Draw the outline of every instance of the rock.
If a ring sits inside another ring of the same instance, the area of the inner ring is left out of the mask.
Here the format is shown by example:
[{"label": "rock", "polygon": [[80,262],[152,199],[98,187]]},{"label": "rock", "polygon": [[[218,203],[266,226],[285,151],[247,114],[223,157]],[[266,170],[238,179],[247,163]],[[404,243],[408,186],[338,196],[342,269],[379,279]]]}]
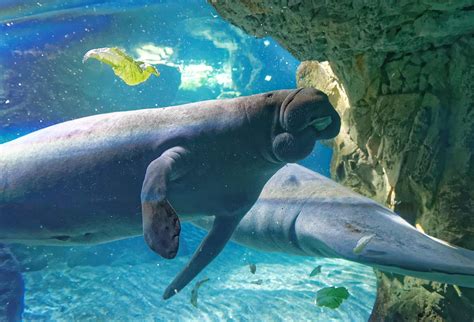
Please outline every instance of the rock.
[{"label": "rock", "polygon": [[[223,17],[251,34],[258,36],[271,36],[303,62],[298,71],[298,86],[315,86],[326,92],[342,116],[342,131],[333,143],[332,175],[343,184],[392,208],[413,224],[419,223],[429,234],[467,248],[474,249],[474,190],[472,184],[474,177],[474,95],[474,42],[472,35],[474,31],[472,1],[370,1],[340,0],[331,2],[305,1],[294,3],[266,0],[220,1],[211,3]],[[378,278],[378,296],[372,317],[372,321],[405,319],[468,321],[474,304],[474,294],[469,290],[462,290],[462,298],[449,288],[424,281],[389,276],[379,273]],[[328,65],[334,72],[333,76],[325,76]],[[348,101],[339,98],[344,92]],[[342,88],[335,93],[333,88]]]},{"label": "rock", "polygon": [[15,258],[6,246],[0,243],[0,321],[21,321],[24,305],[24,284],[19,265]]}]

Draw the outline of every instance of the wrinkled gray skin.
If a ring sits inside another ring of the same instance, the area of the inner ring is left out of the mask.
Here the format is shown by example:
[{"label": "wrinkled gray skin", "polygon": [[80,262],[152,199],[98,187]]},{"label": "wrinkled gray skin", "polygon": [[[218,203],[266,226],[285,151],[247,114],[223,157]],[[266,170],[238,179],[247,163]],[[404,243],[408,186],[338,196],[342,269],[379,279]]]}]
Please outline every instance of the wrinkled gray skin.
[{"label": "wrinkled gray skin", "polygon": [[[258,200],[240,223],[233,236],[233,240],[246,246],[266,251],[308,256],[316,256],[341,258],[378,268],[384,271],[413,276],[425,279],[474,288],[474,251],[456,247],[427,235],[417,230],[395,213],[370,199],[357,194],[337,183],[321,175],[295,164],[289,164],[277,172],[266,185]],[[375,235],[358,255],[353,251],[361,237]],[[209,219],[203,218],[193,223],[204,228],[209,227]]]},{"label": "wrinkled gray skin", "polygon": [[254,203],[267,180],[286,163],[302,159],[311,152],[317,139],[333,138],[339,131],[340,119],[324,94],[314,89],[306,88],[295,90],[284,90],[235,99],[208,101],[161,109],[152,109],[96,115],[51,126],[10,142],[0,145],[0,241],[64,245],[102,242],[142,233],[139,224],[143,222],[143,233],[149,246],[165,258],[173,258],[177,252],[180,230],[178,215],[182,220],[203,216],[215,216],[213,226],[188,264],[165,291],[164,298],[171,297],[189,283],[223,248],[241,219]]}]

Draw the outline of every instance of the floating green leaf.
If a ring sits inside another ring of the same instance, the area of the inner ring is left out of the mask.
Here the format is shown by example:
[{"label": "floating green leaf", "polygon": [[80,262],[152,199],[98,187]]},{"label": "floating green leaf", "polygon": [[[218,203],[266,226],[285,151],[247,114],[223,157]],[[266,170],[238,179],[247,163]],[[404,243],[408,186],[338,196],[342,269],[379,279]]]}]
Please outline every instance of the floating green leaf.
[{"label": "floating green leaf", "polygon": [[371,235],[364,236],[359,239],[353,251],[354,254],[360,254],[371,240],[375,237],[375,234],[371,234]]},{"label": "floating green leaf", "polygon": [[317,267],[313,269],[309,275],[309,277],[313,277],[319,274],[320,272],[321,274],[321,270],[322,266],[320,265],[317,266]]},{"label": "floating green leaf", "polygon": [[191,293],[191,297],[190,301],[193,306],[197,308],[198,294],[198,290],[201,286],[201,285],[210,280],[210,278],[206,278],[196,283]]},{"label": "floating green leaf", "polygon": [[317,292],[317,296],[316,303],[318,306],[322,306],[334,309],[338,308],[341,305],[343,301],[347,299],[350,295],[348,291],[345,287],[328,287],[321,289]]},{"label": "floating green leaf", "polygon": [[96,59],[112,67],[114,73],[124,81],[128,85],[132,86],[137,85],[145,81],[153,74],[159,77],[159,73],[154,66],[140,61],[136,61],[130,56],[118,48],[99,48],[90,50],[83,56],[83,63],[90,58]]}]

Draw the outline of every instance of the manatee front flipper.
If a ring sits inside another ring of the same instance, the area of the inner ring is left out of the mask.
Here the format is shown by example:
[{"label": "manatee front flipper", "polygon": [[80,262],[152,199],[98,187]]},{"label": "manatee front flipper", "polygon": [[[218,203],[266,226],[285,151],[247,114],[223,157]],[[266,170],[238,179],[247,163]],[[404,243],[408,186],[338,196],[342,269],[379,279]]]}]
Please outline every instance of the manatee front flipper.
[{"label": "manatee front flipper", "polygon": [[144,237],[146,242],[151,249],[165,258],[170,259],[175,257],[179,247],[180,221],[175,211],[166,198],[167,186],[169,181],[178,177],[186,173],[189,168],[185,157],[189,152],[185,149],[181,147],[175,147],[166,151],[149,165],[146,172],[141,195]]},{"label": "manatee front flipper", "polygon": [[179,236],[181,228],[179,219],[176,213],[167,200],[166,199],[160,202],[142,202],[142,208],[143,222],[144,238],[151,249],[165,258],[170,259],[174,258],[176,256],[179,246]]},{"label": "manatee front flipper", "polygon": [[240,215],[235,217],[215,217],[213,225],[209,232],[195,252],[193,256],[182,271],[178,274],[172,282],[167,288],[164,293],[163,298],[167,299],[178,293],[182,289],[210,263],[222,250],[232,235],[235,229],[239,223],[242,217]]}]

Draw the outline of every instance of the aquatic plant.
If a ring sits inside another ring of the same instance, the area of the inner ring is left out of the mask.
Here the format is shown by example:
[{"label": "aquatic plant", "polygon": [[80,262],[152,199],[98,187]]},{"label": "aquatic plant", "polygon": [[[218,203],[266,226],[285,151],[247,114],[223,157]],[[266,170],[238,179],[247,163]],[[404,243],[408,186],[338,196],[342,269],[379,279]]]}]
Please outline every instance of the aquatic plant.
[{"label": "aquatic plant", "polygon": [[311,271],[309,275],[309,277],[313,277],[321,273],[321,269],[322,267],[323,266],[319,265]]},{"label": "aquatic plant", "polygon": [[334,309],[338,308],[342,303],[343,301],[347,299],[350,295],[348,291],[345,287],[336,287],[326,287],[321,289],[317,292],[317,296],[316,303],[318,306],[322,306]]},{"label": "aquatic plant", "polygon": [[144,62],[135,60],[119,48],[114,47],[112,48],[101,48],[89,50],[83,57],[83,62],[87,61],[88,59],[93,58],[112,67],[114,73],[128,85],[132,86],[140,84],[146,81],[152,74],[157,76],[161,75],[154,66]]},{"label": "aquatic plant", "polygon": [[210,278],[206,278],[197,282],[192,290],[191,294],[191,298],[190,301],[193,306],[197,308],[198,302],[198,291],[199,289],[202,285],[210,280]]}]

